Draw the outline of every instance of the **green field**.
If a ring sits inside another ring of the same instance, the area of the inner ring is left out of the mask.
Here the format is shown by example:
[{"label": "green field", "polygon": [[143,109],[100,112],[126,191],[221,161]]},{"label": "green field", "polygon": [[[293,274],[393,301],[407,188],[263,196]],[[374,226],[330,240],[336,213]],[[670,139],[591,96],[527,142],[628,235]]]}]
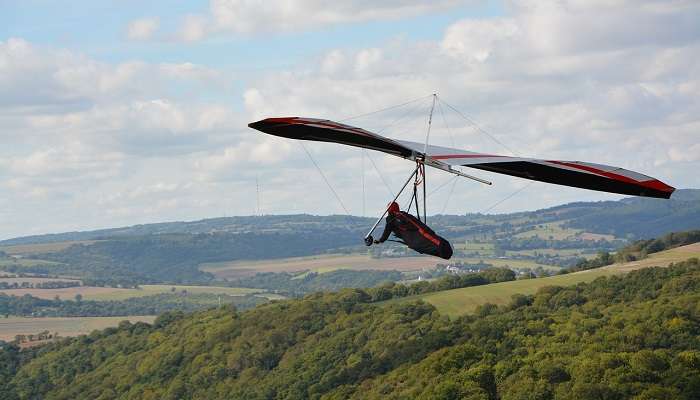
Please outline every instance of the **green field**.
[{"label": "green field", "polygon": [[62,250],[76,244],[83,244],[88,245],[97,242],[96,240],[91,240],[87,241],[71,241],[51,243],[30,244],[16,245],[0,246],[0,250],[12,255],[23,254],[21,255],[32,254],[54,252]]},{"label": "green field", "polygon": [[[233,279],[253,275],[260,272],[292,272],[309,271],[322,273],[340,269],[363,270],[396,270],[406,272],[433,268],[438,264],[446,264],[452,262],[477,263],[482,262],[499,267],[507,266],[514,268],[533,268],[541,267],[546,270],[559,271],[558,267],[537,263],[533,261],[490,257],[456,257],[448,261],[432,257],[421,256],[411,257],[383,258],[373,258],[365,254],[348,254],[346,255],[326,255],[269,260],[222,262],[201,264],[198,269],[214,274],[218,279]],[[493,247],[493,245],[486,243],[473,246]]]},{"label": "green field", "polygon": [[[22,296],[26,294],[45,299],[52,299],[57,296],[63,300],[73,300],[77,294],[80,294],[84,300],[95,300],[99,301],[114,300],[124,300],[130,298],[148,296],[163,293],[170,293],[174,287],[176,293],[185,290],[190,293],[200,293],[223,294],[238,296],[254,293],[259,293],[263,290],[257,289],[229,287],[203,286],[163,285],[142,285],[137,289],[128,289],[104,287],[84,286],[56,289],[14,289],[0,290],[0,293],[4,293],[9,295]],[[261,294],[261,296],[269,298],[267,294]]]},{"label": "green field", "polygon": [[459,250],[468,253],[476,253],[480,255],[489,256],[494,256],[494,243],[478,243],[470,241],[465,242],[458,242],[452,243],[455,250]]},{"label": "green field", "polygon": [[434,257],[421,256],[411,257],[383,258],[373,258],[366,254],[331,254],[325,255],[266,260],[221,262],[200,264],[199,269],[203,271],[211,273],[220,279],[233,279],[253,275],[260,272],[298,272],[307,270],[320,273],[341,269],[364,270],[388,270],[411,271],[433,268],[440,263],[445,263],[445,261]]},{"label": "green field", "polygon": [[0,318],[0,340],[14,340],[16,334],[36,334],[44,331],[48,331],[52,334],[56,332],[61,336],[75,336],[118,325],[120,321],[127,320],[134,322],[142,321],[152,323],[156,316],[126,316],[124,317],[76,317],[54,318],[28,318],[18,317]]},{"label": "green field", "polygon": [[514,236],[517,238],[527,238],[536,237],[543,239],[563,240],[575,237],[582,232],[582,230],[566,228],[562,228],[562,222],[553,222],[551,223],[545,223],[534,226],[532,230],[520,233]]},{"label": "green field", "polygon": [[38,265],[45,266],[56,265],[60,265],[61,263],[50,261],[35,259],[13,258],[8,258],[4,259],[0,259],[0,268],[5,267],[3,266],[17,265],[22,267],[26,267]]},{"label": "green field", "polygon": [[540,264],[534,261],[528,260],[501,258],[478,257],[480,258],[464,258],[454,259],[450,261],[459,261],[467,263],[477,263],[482,262],[493,265],[495,267],[525,268],[534,269],[540,267],[546,270],[557,272],[561,269],[558,267],[544,264]]},{"label": "green field", "polygon": [[566,286],[584,282],[589,282],[601,276],[606,276],[623,273],[642,268],[654,266],[667,266],[673,262],[679,262],[694,257],[700,257],[700,243],[693,244],[654,254],[643,260],[621,264],[616,264],[601,268],[544,278],[512,281],[480,286],[456,289],[409,297],[391,301],[408,301],[421,299],[434,305],[440,312],[453,317],[472,312],[477,306],[485,303],[504,304],[509,303],[513,294],[532,294],[542,287],[547,286]]},{"label": "green field", "polygon": [[122,289],[109,293],[102,293],[84,296],[85,300],[122,300],[135,297],[141,297],[163,293],[170,293],[174,287],[176,292],[186,291],[189,293],[200,293],[225,294],[235,296],[240,296],[253,293],[258,293],[263,290],[257,289],[226,287],[208,286],[195,286],[173,285],[140,285],[138,289]]},{"label": "green field", "polygon": [[536,254],[553,256],[572,257],[576,256],[579,257],[594,257],[597,253],[595,250],[582,248],[578,249],[561,249],[539,248],[540,249],[519,250],[515,251],[507,250],[505,254],[510,257],[520,255],[526,256],[530,256],[534,257]]}]

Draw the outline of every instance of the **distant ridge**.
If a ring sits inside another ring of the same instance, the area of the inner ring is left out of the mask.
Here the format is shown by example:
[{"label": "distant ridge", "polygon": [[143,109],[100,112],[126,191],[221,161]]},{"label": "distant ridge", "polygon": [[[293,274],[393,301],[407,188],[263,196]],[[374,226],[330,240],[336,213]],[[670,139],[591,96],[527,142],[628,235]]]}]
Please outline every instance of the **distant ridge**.
[{"label": "distant ridge", "polygon": [[[700,228],[700,189],[681,189],[676,191],[670,200],[632,197],[617,201],[575,202],[534,211],[491,215],[499,224],[525,216],[532,217],[540,221],[566,221],[568,226],[596,233],[608,234],[633,239],[656,237],[672,231],[682,231]],[[341,215],[319,216],[304,214],[282,215],[221,217],[190,221],[163,222],[97,230],[57,233],[19,237],[0,241],[0,245],[32,244],[90,240],[121,236],[138,236],[160,234],[202,234],[220,232],[236,233],[255,232],[273,232],[288,233],[293,231],[299,233],[325,225],[337,225],[363,232],[374,218]],[[461,224],[472,225],[474,218],[483,214],[439,215],[432,218],[431,225],[438,229]]]}]

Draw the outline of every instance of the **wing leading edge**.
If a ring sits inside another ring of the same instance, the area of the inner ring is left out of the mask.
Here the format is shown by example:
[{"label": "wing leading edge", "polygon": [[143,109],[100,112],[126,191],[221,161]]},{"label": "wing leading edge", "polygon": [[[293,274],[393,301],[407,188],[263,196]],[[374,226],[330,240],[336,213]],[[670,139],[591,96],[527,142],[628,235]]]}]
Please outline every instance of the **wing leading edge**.
[{"label": "wing leading edge", "polygon": [[[426,157],[451,166],[463,166],[542,182],[606,192],[647,197],[670,198],[674,188],[654,178],[632,171],[612,166],[576,161],[547,160],[484,154],[437,146],[428,146]],[[363,129],[327,120],[307,118],[291,117],[287,118],[270,118],[249,124],[249,127],[272,135],[295,139],[339,143],[383,152],[405,158],[413,159],[424,155],[424,144],[387,138]]]}]

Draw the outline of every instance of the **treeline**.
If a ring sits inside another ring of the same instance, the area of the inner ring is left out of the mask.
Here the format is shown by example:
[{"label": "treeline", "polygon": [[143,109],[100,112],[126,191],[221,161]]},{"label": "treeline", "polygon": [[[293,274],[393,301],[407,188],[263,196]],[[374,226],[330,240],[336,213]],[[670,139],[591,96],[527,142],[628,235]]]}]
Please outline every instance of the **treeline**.
[{"label": "treeline", "polygon": [[423,280],[406,284],[391,282],[385,284],[377,287],[364,289],[364,291],[369,297],[368,302],[379,302],[388,300],[446,290],[483,285],[500,282],[511,281],[515,279],[515,272],[507,268],[489,268],[482,271],[474,273],[458,274],[448,274],[432,281]]},{"label": "treeline", "polygon": [[543,239],[537,237],[521,238],[513,238],[498,239],[495,243],[494,252],[498,255],[504,255],[504,250],[515,251],[538,249],[601,249],[613,249],[622,246],[626,242],[619,240],[612,241],[602,240],[582,240],[584,239],[572,240],[569,239],[565,240]]},{"label": "treeline", "polygon": [[614,255],[607,252],[599,252],[595,258],[588,260],[581,260],[573,267],[568,269],[568,271],[577,271],[597,268],[617,263],[634,261],[646,258],[650,254],[671,249],[677,247],[700,242],[700,230],[693,230],[695,231],[677,232],[668,234],[660,238],[645,240],[639,240],[632,244],[617,250]]},{"label": "treeline", "polygon": [[376,270],[354,270],[340,269],[320,274],[308,271],[304,274],[283,272],[279,273],[270,272],[258,273],[253,276],[230,281],[229,284],[235,287],[257,288],[272,291],[294,297],[317,291],[334,291],[344,288],[358,288],[373,287],[386,282],[403,280],[403,273],[393,270],[388,271]]},{"label": "treeline", "polygon": [[349,288],[336,293],[314,293],[301,299],[269,303],[245,312],[222,308],[191,314],[165,313],[152,324],[122,322],[119,327],[22,351],[8,345],[0,353],[0,395],[7,400],[41,398],[64,399],[150,398],[167,399],[195,398],[218,399],[506,399],[700,399],[700,316],[696,310],[700,299],[700,262],[696,259],[666,268],[652,268],[569,287],[545,287],[532,296],[517,295],[506,306],[482,305],[476,314],[453,319],[443,317],[429,304],[419,302],[374,304],[369,291]]},{"label": "treeline", "polygon": [[252,295],[234,296],[222,294],[198,293],[167,293],[131,298],[123,300],[101,301],[46,299],[37,298],[28,294],[23,296],[12,296],[0,293],[0,315],[8,316],[41,317],[96,317],[142,315],[157,315],[171,311],[176,311],[190,312],[227,304],[233,305],[237,308],[242,310],[252,308],[267,301],[264,297]]},{"label": "treeline", "polygon": [[310,272],[300,276],[288,273],[259,273],[252,277],[239,279],[231,283],[235,286],[257,288],[275,291],[293,297],[298,297],[312,292],[325,291],[334,291],[346,288],[364,288],[374,301],[382,301],[390,299],[428,293],[443,290],[507,281],[515,279],[515,272],[506,268],[487,268],[477,273],[453,274],[445,274],[444,267],[437,269],[441,271],[440,278],[432,280],[422,280],[404,284],[396,282],[403,279],[403,273],[396,271],[379,271],[365,270],[361,271],[347,270],[337,270],[321,274]]},{"label": "treeline", "polygon": [[0,290],[15,289],[27,289],[31,288],[38,289],[54,289],[76,287],[81,286],[81,283],[78,281],[52,281],[38,282],[18,281],[12,282],[0,281]]}]

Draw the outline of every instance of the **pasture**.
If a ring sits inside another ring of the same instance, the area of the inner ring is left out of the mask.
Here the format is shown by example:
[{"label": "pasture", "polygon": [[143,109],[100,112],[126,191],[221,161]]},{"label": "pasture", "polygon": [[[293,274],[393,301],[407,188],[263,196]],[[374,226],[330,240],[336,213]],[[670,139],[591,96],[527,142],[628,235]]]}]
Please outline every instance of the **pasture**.
[{"label": "pasture", "polygon": [[173,292],[174,287],[176,293],[184,291],[191,293],[201,293],[224,294],[236,296],[241,296],[253,293],[259,293],[263,290],[258,289],[206,286],[161,285],[142,285],[137,289],[116,288],[106,287],[85,286],[56,289],[14,289],[0,290],[0,293],[4,293],[10,295],[20,296],[27,294],[40,298],[49,299],[53,299],[57,296],[63,300],[73,300],[77,294],[80,294],[84,300],[94,300],[98,301],[117,300],[123,300],[135,297],[141,297],[164,293],[168,293]]},{"label": "pasture", "polygon": [[294,272],[308,270],[321,273],[341,269],[364,270],[388,270],[411,271],[434,268],[438,264],[447,262],[433,257],[418,256],[414,257],[384,258],[373,258],[365,254],[352,254],[350,255],[325,255],[268,260],[207,263],[200,265],[200,270],[211,273],[220,279],[233,279],[253,275],[259,272]]},{"label": "pasture", "polygon": [[100,330],[109,327],[117,326],[121,321],[128,320],[133,323],[138,322],[143,322],[152,323],[156,316],[126,316],[124,317],[74,317],[40,318],[30,318],[18,317],[0,318],[0,340],[10,341],[15,339],[16,335],[25,334],[37,334],[43,331],[48,331],[52,334],[57,332],[61,336],[66,337],[87,334],[95,330]]},{"label": "pasture", "polygon": [[452,317],[472,312],[477,306],[488,302],[501,305],[509,303],[513,294],[533,294],[543,286],[568,286],[583,282],[589,282],[599,277],[623,273],[647,267],[658,266],[665,267],[674,262],[679,262],[694,257],[700,258],[700,242],[653,254],[643,260],[619,264],[615,264],[601,268],[544,278],[511,281],[481,286],[463,288],[431,293],[403,298],[395,301],[408,301],[421,299],[434,305],[440,312]]},{"label": "pasture", "polygon": [[[253,275],[260,272],[296,272],[308,270],[313,272],[322,273],[339,269],[362,270],[395,270],[406,272],[433,269],[439,264],[446,264],[458,262],[473,263],[478,263],[482,261],[497,267],[507,266],[514,268],[533,268],[541,267],[547,270],[556,271],[560,268],[534,262],[529,260],[505,259],[489,257],[473,257],[469,258],[455,257],[448,261],[433,257],[422,256],[387,258],[373,258],[365,254],[350,254],[348,255],[325,255],[267,260],[222,262],[200,264],[200,270],[211,273],[219,279],[235,279]],[[484,243],[484,248],[490,245]]]},{"label": "pasture", "polygon": [[96,242],[96,240],[90,240],[86,241],[70,241],[51,243],[28,244],[14,245],[0,246],[0,250],[12,255],[24,255],[53,252],[60,251],[73,245],[80,244],[88,245]]},{"label": "pasture", "polygon": [[261,293],[262,289],[209,286],[164,285],[163,285],[140,285],[138,289],[120,289],[117,291],[94,294],[88,297],[89,300],[97,300],[101,301],[108,300],[122,300],[135,297],[141,297],[163,293],[179,293],[185,291],[194,294],[202,293],[219,294],[224,294],[234,296],[243,296],[248,294]]},{"label": "pasture", "polygon": [[0,259],[0,268],[8,266],[14,266],[25,267],[34,266],[38,265],[43,266],[60,265],[61,263],[51,261],[36,259],[30,259],[10,257],[8,258]]},{"label": "pasture", "polygon": [[572,239],[583,232],[580,230],[562,227],[562,222],[553,222],[549,223],[545,223],[533,226],[534,229],[514,235],[517,238],[529,238],[536,237],[542,239],[563,240]]}]

